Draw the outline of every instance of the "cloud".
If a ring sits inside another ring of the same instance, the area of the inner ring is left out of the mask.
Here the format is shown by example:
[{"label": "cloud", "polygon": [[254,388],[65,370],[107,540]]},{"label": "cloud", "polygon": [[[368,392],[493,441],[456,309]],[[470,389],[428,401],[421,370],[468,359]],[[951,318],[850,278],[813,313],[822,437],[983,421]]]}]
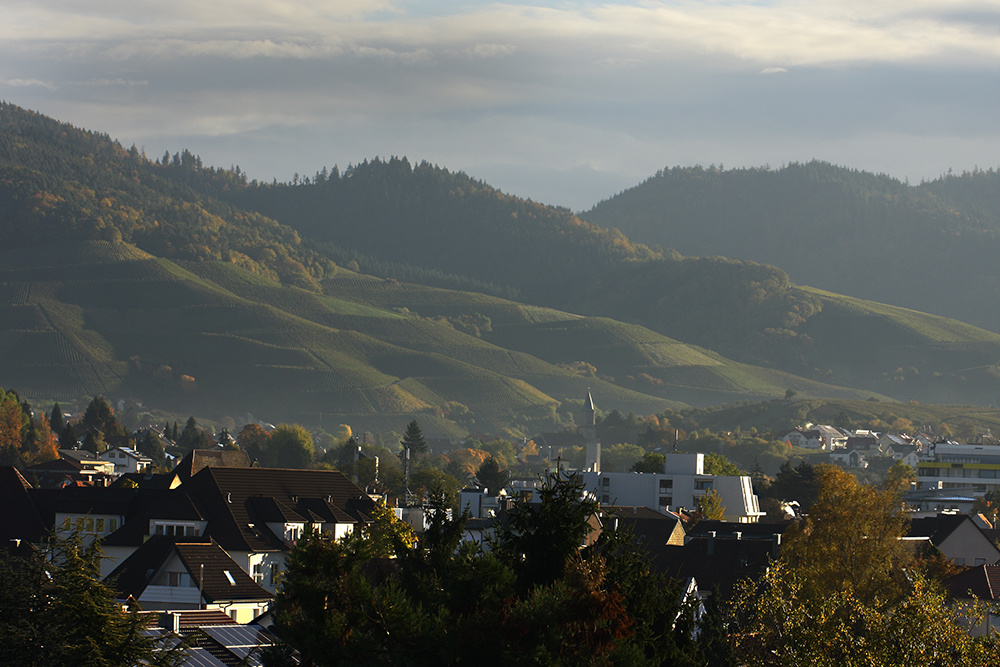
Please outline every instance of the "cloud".
[{"label": "cloud", "polygon": [[[1000,2],[937,0],[642,0],[599,3],[550,0],[480,4],[454,0],[326,0],[305,4],[279,0],[152,2],[148,0],[0,0],[0,77],[9,100],[140,145],[217,155],[222,166],[237,162],[264,178],[382,154],[404,154],[531,188],[535,199],[546,186],[575,208],[614,192],[593,192],[598,175],[617,185],[673,163],[760,164],[842,155],[847,145],[867,164],[930,164],[936,155],[986,164],[998,146],[991,118],[1000,101]],[[949,136],[959,148],[946,152]]]},{"label": "cloud", "polygon": [[50,90],[55,90],[55,87],[52,83],[36,79],[21,79],[16,78],[12,79],[0,80],[0,86],[8,86],[13,88],[38,87]]}]

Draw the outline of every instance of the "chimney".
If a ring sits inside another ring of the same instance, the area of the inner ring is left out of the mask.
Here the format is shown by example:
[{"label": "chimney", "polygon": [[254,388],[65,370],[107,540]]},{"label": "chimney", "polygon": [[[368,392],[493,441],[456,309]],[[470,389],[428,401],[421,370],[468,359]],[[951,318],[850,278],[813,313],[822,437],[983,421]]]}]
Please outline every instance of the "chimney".
[{"label": "chimney", "polygon": [[707,534],[707,540],[706,555],[710,556],[714,555],[715,545],[716,531],[709,531]]},{"label": "chimney", "polygon": [[780,548],[782,535],[779,533],[774,533],[772,539],[772,546],[771,553],[772,557],[777,557]]},{"label": "chimney", "polygon": [[741,540],[742,538],[742,532],[740,531],[735,531],[734,534],[736,540]]}]

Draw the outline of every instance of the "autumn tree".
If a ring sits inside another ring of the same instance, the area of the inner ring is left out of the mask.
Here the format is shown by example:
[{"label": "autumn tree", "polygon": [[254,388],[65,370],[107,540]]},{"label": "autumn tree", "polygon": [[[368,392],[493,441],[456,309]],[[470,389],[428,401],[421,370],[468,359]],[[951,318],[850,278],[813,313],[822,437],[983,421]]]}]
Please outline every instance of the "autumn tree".
[{"label": "autumn tree", "polygon": [[890,600],[899,595],[903,570],[912,559],[912,554],[901,539],[906,533],[909,521],[901,511],[896,495],[858,482],[854,476],[840,468],[821,464],[816,469],[818,488],[817,500],[811,507],[804,524],[790,528],[786,533],[787,541],[782,549],[782,558],[808,582],[807,593],[823,595],[839,590],[850,590],[859,601],[868,605],[877,599]]},{"label": "autumn tree", "polygon": [[5,391],[0,388],[0,464],[7,465],[15,465],[23,463],[24,458],[22,449],[23,437],[26,421],[21,406],[19,397],[13,390]]},{"label": "autumn tree", "polygon": [[943,593],[914,568],[914,555],[901,539],[909,522],[901,512],[897,494],[859,483],[854,476],[838,468],[821,464],[814,469],[819,494],[802,526],[789,528],[779,559],[758,582],[746,582],[736,597],[732,638],[741,659],[748,664],[797,665],[936,665],[941,664],[986,665],[997,657],[997,639],[973,640],[967,633],[957,610],[946,603]]},{"label": "autumn tree", "polygon": [[379,499],[374,505],[369,514],[370,521],[361,525],[359,529],[359,537],[367,541],[373,557],[394,557],[413,547],[417,541],[417,535],[409,524],[396,517],[395,513]]},{"label": "autumn tree", "polygon": [[246,452],[251,463],[262,460],[270,435],[263,427],[255,423],[251,423],[243,426],[237,436],[236,441],[237,445]]},{"label": "autumn tree", "polygon": [[270,436],[267,443],[266,459],[273,467],[284,468],[307,468],[312,465],[315,455],[313,439],[310,433],[302,426],[295,424],[280,424]]},{"label": "autumn tree", "polygon": [[699,519],[722,521],[725,517],[725,507],[722,501],[721,495],[716,489],[711,489],[696,499],[696,506]]}]

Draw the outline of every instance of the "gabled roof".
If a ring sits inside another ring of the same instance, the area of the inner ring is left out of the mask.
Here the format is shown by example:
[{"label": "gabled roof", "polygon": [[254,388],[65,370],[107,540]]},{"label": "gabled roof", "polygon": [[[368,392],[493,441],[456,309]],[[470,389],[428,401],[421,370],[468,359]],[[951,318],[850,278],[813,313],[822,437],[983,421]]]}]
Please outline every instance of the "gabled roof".
[{"label": "gabled roof", "polygon": [[173,472],[185,482],[206,467],[225,467],[250,468],[250,463],[247,455],[243,450],[221,449],[202,449],[191,451],[178,463]]},{"label": "gabled roof", "polygon": [[70,460],[77,463],[96,465],[96,464],[103,465],[109,462],[100,458],[98,455],[86,450],[68,449],[59,449],[60,458]]},{"label": "gabled roof", "polygon": [[1000,599],[1000,565],[980,565],[966,570],[945,580],[943,584],[949,595],[955,598],[968,599],[974,597],[986,601],[994,601]]},{"label": "gabled roof", "polygon": [[123,525],[116,531],[105,538],[102,543],[108,546],[140,546],[148,534],[149,522],[153,520],[201,521],[208,519],[202,512],[189,495],[180,489],[165,490],[161,489],[140,489]]},{"label": "gabled roof", "polygon": [[198,581],[204,600],[208,603],[235,601],[269,600],[274,596],[257,584],[215,541],[190,542],[182,538],[152,536],[107,577],[123,599],[130,597],[138,600],[173,554],[177,555],[193,581]]},{"label": "gabled roof", "polygon": [[138,493],[135,489],[81,486],[68,486],[60,489],[40,489],[29,492],[37,506],[50,523],[55,521],[55,513],[76,514],[96,514],[126,516]]},{"label": "gabled roof", "polygon": [[974,525],[975,524],[968,515],[960,514],[939,514],[933,517],[917,518],[911,520],[908,532],[908,537],[928,537],[935,546],[939,546],[957,529],[967,521]]},{"label": "gabled roof", "polygon": [[618,506],[602,508],[606,511],[605,525],[614,526],[617,521],[618,529],[628,530],[645,545],[652,543],[682,545],[685,534],[683,524],[677,516],[671,516],[650,508],[642,506]]},{"label": "gabled roof", "polygon": [[[210,517],[207,535],[213,537],[225,548],[232,551],[257,551],[284,550],[288,546],[261,524],[268,523],[265,517],[290,516],[302,516],[295,521],[315,521],[352,523],[368,521],[374,503],[363,490],[338,471],[255,468],[207,467],[179,488],[192,496],[204,515]],[[260,498],[270,498],[275,501],[273,505]]]},{"label": "gabled roof", "polygon": [[702,519],[686,530],[690,536],[706,536],[713,531],[717,537],[735,537],[736,533],[740,533],[742,537],[771,538],[775,535],[783,535],[786,530],[796,522],[792,520],[769,522],[744,523]]},{"label": "gabled roof", "polygon": [[0,540],[5,546],[12,540],[22,540],[33,543],[40,541],[47,531],[44,521],[29,492],[31,486],[23,476],[12,466],[0,466]]},{"label": "gabled roof", "polygon": [[693,537],[683,546],[675,546],[651,544],[647,546],[651,559],[651,565],[665,574],[684,581],[692,577],[697,581],[700,590],[710,590],[717,586],[723,597],[729,597],[737,582],[746,578],[756,579],[762,575],[777,552],[777,544],[771,539],[729,539]]},{"label": "gabled roof", "polygon": [[268,600],[274,596],[259,585],[216,543],[212,541],[207,543],[175,543],[175,550],[190,575],[197,580],[203,570],[205,576],[201,580],[202,593],[207,602],[214,603],[222,601],[253,600]]},{"label": "gabled roof", "polygon": [[122,447],[113,447],[107,450],[100,455],[100,458],[107,460],[106,458],[109,452],[114,451],[120,451],[130,458],[137,460],[137,461],[151,463],[152,459],[142,454],[136,450],[128,447]]}]

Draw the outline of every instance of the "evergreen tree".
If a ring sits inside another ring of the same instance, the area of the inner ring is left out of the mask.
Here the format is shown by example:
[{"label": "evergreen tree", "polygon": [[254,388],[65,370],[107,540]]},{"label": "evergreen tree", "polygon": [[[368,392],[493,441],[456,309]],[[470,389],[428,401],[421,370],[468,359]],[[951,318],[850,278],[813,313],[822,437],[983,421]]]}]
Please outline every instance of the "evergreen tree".
[{"label": "evergreen tree", "polygon": [[428,452],[428,447],[417,420],[413,420],[408,424],[401,443],[404,449],[408,449],[415,454],[420,454]]},{"label": "evergreen tree", "polygon": [[56,402],[53,407],[49,419],[50,428],[57,436],[61,436],[64,428],[65,428],[65,420],[64,415],[60,407],[58,402]]},{"label": "evergreen tree", "polygon": [[71,423],[67,423],[59,437],[58,445],[60,449],[76,449],[79,445],[77,439],[78,438],[75,426]]},{"label": "evergreen tree", "polygon": [[194,417],[190,416],[179,438],[176,442],[178,447],[184,451],[189,452],[195,449],[206,449],[209,445],[208,438],[204,430],[198,424]]},{"label": "evergreen tree", "polygon": [[45,667],[51,665],[75,665],[93,667],[131,667],[138,664],[157,665],[181,665],[186,659],[186,644],[173,651],[157,651],[157,639],[143,634],[148,621],[135,611],[127,612],[116,602],[114,592],[100,579],[101,552],[96,541],[86,544],[80,532],[75,531],[65,537],[58,538],[42,552],[35,551],[22,555],[14,555],[7,549],[0,549],[0,657],[0,664]]},{"label": "evergreen tree", "polygon": [[509,476],[509,472],[503,469],[497,459],[492,456],[488,456],[483,462],[476,472],[476,478],[480,486],[488,490],[490,494],[495,495],[499,493],[507,483]]}]

